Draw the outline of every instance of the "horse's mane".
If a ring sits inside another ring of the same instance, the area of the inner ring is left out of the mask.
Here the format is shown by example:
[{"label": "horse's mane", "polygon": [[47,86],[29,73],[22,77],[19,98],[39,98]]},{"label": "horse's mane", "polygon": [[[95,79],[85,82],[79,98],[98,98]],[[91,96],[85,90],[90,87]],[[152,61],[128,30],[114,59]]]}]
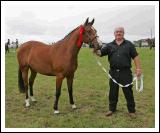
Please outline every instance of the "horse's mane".
[{"label": "horse's mane", "polygon": [[57,43],[62,41],[69,37],[72,33],[80,27],[79,25],[78,27],[77,27],[70,32],[62,39],[57,42]]},{"label": "horse's mane", "polygon": [[65,36],[62,40],[70,36],[70,34],[71,34],[81,26],[78,26],[78,27],[74,29]]}]

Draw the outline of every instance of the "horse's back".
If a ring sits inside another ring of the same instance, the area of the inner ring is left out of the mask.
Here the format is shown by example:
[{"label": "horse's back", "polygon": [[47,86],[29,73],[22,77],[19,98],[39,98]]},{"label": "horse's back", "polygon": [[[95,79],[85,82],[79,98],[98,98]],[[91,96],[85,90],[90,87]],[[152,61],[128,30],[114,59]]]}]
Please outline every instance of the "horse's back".
[{"label": "horse's back", "polygon": [[43,47],[47,47],[48,46],[44,43],[36,41],[29,41],[24,43],[18,48],[17,53],[17,57],[20,64],[21,62],[26,63],[27,62],[30,55],[31,54],[35,52]]},{"label": "horse's back", "polygon": [[26,67],[30,67],[33,70],[39,73],[46,75],[55,75],[53,71],[51,56],[52,54],[52,46],[46,44],[41,42],[35,41],[30,41],[23,44],[18,48],[17,52],[17,56],[20,68],[22,69]]},{"label": "horse's back", "polygon": [[48,46],[46,44],[38,41],[29,41],[24,43],[18,48],[21,49],[25,49],[28,48],[26,49],[30,48],[29,49],[33,47],[34,46],[35,47],[44,46]]}]

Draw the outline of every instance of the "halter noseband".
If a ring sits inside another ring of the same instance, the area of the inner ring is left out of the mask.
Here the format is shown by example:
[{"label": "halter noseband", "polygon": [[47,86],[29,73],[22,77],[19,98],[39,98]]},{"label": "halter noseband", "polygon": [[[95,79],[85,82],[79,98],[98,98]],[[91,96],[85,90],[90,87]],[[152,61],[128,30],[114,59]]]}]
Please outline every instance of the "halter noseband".
[{"label": "halter noseband", "polygon": [[98,37],[100,37],[96,35],[96,36],[91,39],[90,38],[90,42],[91,44],[94,40],[95,39]]}]

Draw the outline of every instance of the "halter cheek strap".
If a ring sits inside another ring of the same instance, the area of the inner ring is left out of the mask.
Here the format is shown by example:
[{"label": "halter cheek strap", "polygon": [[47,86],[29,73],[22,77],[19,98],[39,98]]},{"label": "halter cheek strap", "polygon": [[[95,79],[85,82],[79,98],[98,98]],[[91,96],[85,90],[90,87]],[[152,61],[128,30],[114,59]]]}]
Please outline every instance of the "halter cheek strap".
[{"label": "halter cheek strap", "polygon": [[81,48],[83,41],[82,43],[82,38],[84,30],[84,28],[81,24],[79,34],[79,38],[77,42],[77,47],[80,48]]}]

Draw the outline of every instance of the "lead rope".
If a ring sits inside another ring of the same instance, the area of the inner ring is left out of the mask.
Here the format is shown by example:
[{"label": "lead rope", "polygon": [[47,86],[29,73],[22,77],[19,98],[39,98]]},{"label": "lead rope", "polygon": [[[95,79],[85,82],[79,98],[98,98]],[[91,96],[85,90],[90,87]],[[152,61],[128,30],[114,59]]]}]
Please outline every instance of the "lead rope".
[{"label": "lead rope", "polygon": [[[123,85],[119,83],[113,78],[112,77],[109,73],[108,71],[107,73],[107,71],[103,66],[96,56],[95,57],[97,63],[101,68],[109,77],[112,81],[121,87],[127,87],[133,84],[134,81],[136,81],[136,91],[141,92],[143,91],[143,77],[142,73],[140,77],[137,77],[135,74],[132,81],[130,84]],[[140,79],[140,89],[138,86],[138,82]]]}]

